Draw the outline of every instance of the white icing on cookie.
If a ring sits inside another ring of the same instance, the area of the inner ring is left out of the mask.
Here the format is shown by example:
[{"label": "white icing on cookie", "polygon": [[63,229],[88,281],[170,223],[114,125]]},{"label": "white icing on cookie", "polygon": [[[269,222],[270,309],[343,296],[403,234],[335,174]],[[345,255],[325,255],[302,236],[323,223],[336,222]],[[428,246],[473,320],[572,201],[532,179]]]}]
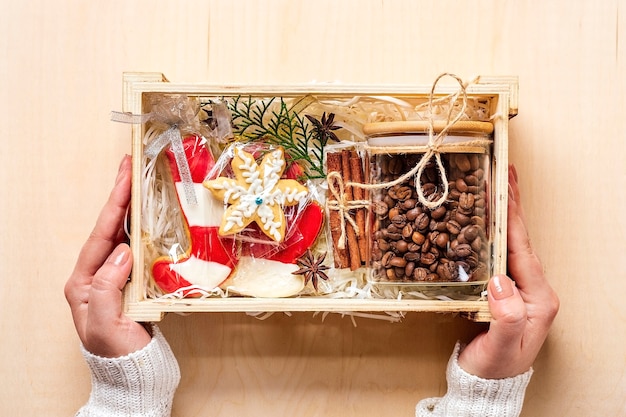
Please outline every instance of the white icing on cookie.
[{"label": "white icing on cookie", "polygon": [[235,174],[235,179],[221,177],[215,180],[205,181],[204,185],[218,198],[221,198],[226,205],[230,204],[224,214],[220,229],[220,234],[225,235],[237,233],[253,221],[257,222],[266,235],[278,242],[283,241],[285,230],[285,219],[283,207],[297,204],[307,196],[308,192],[307,188],[294,180],[281,178],[286,166],[283,149],[278,148],[266,154],[259,165],[252,155],[236,147],[231,165]]},{"label": "white icing on cookie", "polygon": [[299,267],[295,264],[289,264],[267,259],[261,259],[248,256],[241,257],[233,275],[220,287],[227,288],[229,292],[233,292],[241,295],[255,297],[287,297],[296,295],[304,289],[304,279],[299,275],[292,275]]},{"label": "white icing on cookie", "polygon": [[170,264],[170,269],[178,274],[190,283],[210,290],[221,284],[229,275],[232,269],[225,265],[215,262],[202,260],[192,255],[183,262]]},{"label": "white icing on cookie", "polygon": [[[216,227],[220,225],[224,212],[224,206],[215,200],[210,192],[200,183],[194,183],[193,185],[198,202],[198,205],[190,205],[184,197],[179,199],[180,204],[189,226],[193,226]],[[184,186],[182,182],[175,182],[176,190],[179,196],[184,196]]]}]

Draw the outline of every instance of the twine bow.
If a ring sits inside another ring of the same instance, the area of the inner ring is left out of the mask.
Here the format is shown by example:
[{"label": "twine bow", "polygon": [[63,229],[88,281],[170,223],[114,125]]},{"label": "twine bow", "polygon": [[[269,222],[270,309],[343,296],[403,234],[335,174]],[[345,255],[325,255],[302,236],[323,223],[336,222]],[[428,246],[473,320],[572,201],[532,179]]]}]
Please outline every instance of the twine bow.
[{"label": "twine bow", "polygon": [[[401,176],[392,181],[375,184],[363,184],[352,182],[348,182],[345,186],[352,186],[367,189],[375,189],[388,188],[402,183],[414,176],[414,182],[418,197],[419,202],[426,207],[430,209],[436,209],[447,200],[449,192],[449,188],[447,176],[444,168],[439,149],[452,126],[464,116],[467,105],[467,86],[471,83],[466,83],[457,76],[449,73],[443,73],[437,77],[431,88],[428,103],[429,113],[428,117],[429,127],[429,138],[426,147],[426,151],[418,163],[410,170]],[[439,198],[433,201],[429,200],[424,194],[421,181],[422,173],[430,161],[434,156],[443,186],[443,193]],[[435,137],[434,129],[433,104],[445,101],[450,100],[449,109],[445,126]],[[436,86],[440,80],[447,76],[454,78],[460,84],[460,89],[454,93],[439,99],[434,99],[434,94]],[[458,100],[460,94],[462,98],[462,106],[454,118],[452,116],[454,107],[454,103]]]},{"label": "twine bow", "polygon": [[329,210],[334,210],[339,211],[341,231],[337,246],[341,249],[345,249],[346,231],[346,221],[351,224],[355,231],[356,236],[359,237],[361,232],[357,224],[350,211],[354,209],[368,207],[370,203],[368,200],[356,200],[348,199],[345,190],[345,186],[342,176],[337,172],[330,172],[327,176],[328,187],[331,194],[334,198],[327,200],[327,206]]},{"label": "twine bow", "polygon": [[[431,88],[429,96],[429,133],[428,150],[422,157],[420,161],[417,165],[418,169],[415,175],[415,187],[417,191],[419,201],[425,206],[432,209],[437,208],[446,201],[449,191],[447,176],[441,160],[439,149],[451,127],[464,116],[467,105],[467,84],[456,75],[448,73],[443,73],[437,77]],[[438,135],[434,137],[434,124],[433,111],[434,93],[436,86],[440,80],[447,76],[454,78],[460,86],[460,90],[449,96],[450,104],[446,124]],[[421,182],[421,178],[423,171],[427,164],[434,155],[444,188],[443,192],[440,198],[434,201],[429,201],[424,195]],[[462,106],[453,119],[452,116],[454,105],[460,93],[462,96]]]}]

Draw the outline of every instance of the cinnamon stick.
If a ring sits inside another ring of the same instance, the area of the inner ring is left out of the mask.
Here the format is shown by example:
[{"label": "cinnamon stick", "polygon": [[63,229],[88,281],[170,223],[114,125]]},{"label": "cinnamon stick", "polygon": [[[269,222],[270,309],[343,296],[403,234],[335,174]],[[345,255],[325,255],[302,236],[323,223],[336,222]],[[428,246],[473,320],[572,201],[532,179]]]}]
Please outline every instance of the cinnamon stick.
[{"label": "cinnamon stick", "polygon": [[[341,233],[341,221],[342,221],[340,212],[336,210],[329,210],[329,226],[333,245],[334,265],[337,268],[347,268],[350,264],[349,254],[346,248],[342,249],[338,247],[338,244]],[[338,153],[329,153],[326,155],[327,173],[336,172],[340,174],[343,173],[342,168],[341,153],[337,152]],[[328,198],[334,198],[330,194]]]},{"label": "cinnamon stick", "polygon": [[[361,261],[365,261],[367,256],[366,214],[364,206],[356,209],[355,215],[355,219],[359,232],[357,238],[360,257]],[[356,151],[351,151],[350,158],[350,166],[352,182],[363,184],[364,176],[361,158]],[[353,194],[354,200],[364,200],[364,189],[359,187],[353,187]]]},{"label": "cinnamon stick", "polygon": [[[355,229],[350,222],[346,221],[346,241],[350,259],[350,269],[355,270],[361,267],[361,258]],[[344,184],[346,184],[352,180],[351,169],[350,165],[351,151],[346,149],[341,152],[342,173]],[[345,201],[353,201],[353,191],[351,186],[345,186]]]}]

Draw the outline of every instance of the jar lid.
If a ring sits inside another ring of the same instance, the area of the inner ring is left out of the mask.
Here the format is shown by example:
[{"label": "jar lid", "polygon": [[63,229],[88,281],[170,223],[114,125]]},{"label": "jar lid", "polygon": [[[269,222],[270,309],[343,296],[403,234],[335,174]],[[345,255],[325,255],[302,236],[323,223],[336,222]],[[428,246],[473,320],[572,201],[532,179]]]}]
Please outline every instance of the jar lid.
[{"label": "jar lid", "polygon": [[[366,136],[372,136],[393,135],[403,133],[415,133],[426,134],[429,130],[429,121],[394,121],[392,122],[382,122],[368,123],[363,126],[363,131]],[[489,122],[475,121],[458,121],[452,125],[448,131],[451,133],[472,133],[489,134],[493,133],[494,128],[493,123]],[[445,127],[447,122],[443,120],[438,120],[433,122],[434,133],[440,133]]]}]

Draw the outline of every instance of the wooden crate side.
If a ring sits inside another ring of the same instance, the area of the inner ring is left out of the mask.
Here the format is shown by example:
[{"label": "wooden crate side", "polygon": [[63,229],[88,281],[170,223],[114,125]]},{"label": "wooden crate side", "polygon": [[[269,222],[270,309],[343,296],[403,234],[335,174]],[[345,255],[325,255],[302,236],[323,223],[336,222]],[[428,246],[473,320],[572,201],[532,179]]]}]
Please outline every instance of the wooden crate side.
[{"label": "wooden crate side", "polygon": [[[367,300],[337,299],[310,297],[279,299],[254,299],[238,298],[191,300],[165,300],[145,299],[143,262],[136,262],[131,279],[124,292],[124,309],[129,316],[138,321],[160,321],[167,312],[189,313],[194,312],[211,312],[306,311],[369,312],[374,311],[463,313],[464,317],[477,321],[488,321],[490,317],[487,301],[451,301],[376,299]],[[376,95],[411,96],[428,97],[431,85],[413,86],[306,85],[270,86],[220,86],[205,84],[170,84],[163,75],[158,73],[127,73],[124,78],[124,111],[140,115],[143,110],[143,99],[146,93],[184,94],[201,96],[222,95],[296,96],[308,93],[333,96]],[[517,77],[480,77],[479,83],[470,85],[467,90],[468,94],[492,97],[496,103],[496,113],[500,115],[494,122],[493,184],[495,208],[492,223],[494,230],[494,273],[506,273],[506,212],[508,185],[508,119],[517,114]],[[132,187],[131,246],[137,260],[143,259],[140,218],[141,212],[141,200],[140,187]],[[132,129],[133,184],[141,184],[141,157],[143,150],[141,125],[134,125]],[[442,95],[454,93],[459,86],[438,86],[435,94]]]},{"label": "wooden crate side", "polygon": [[494,143],[492,159],[492,183],[494,187],[493,193],[494,213],[491,223],[494,231],[494,236],[492,254],[494,263],[493,268],[493,274],[506,274],[507,252],[507,224],[508,202],[508,137],[509,117],[505,116],[509,107],[509,95],[505,93],[501,93],[497,105],[497,114],[499,115],[494,122]]},{"label": "wooden crate side", "polygon": [[473,321],[489,321],[490,317],[487,301],[448,301],[426,300],[395,300],[375,299],[371,300],[351,299],[313,298],[263,299],[255,298],[220,298],[201,300],[188,299],[176,300],[148,300],[133,304],[128,314],[132,318],[138,321],[158,321],[164,313],[180,313],[184,314],[202,312],[234,313],[239,312],[255,313],[262,312],[312,312],[361,313],[374,313],[383,315],[389,313],[429,312],[462,314]]}]

